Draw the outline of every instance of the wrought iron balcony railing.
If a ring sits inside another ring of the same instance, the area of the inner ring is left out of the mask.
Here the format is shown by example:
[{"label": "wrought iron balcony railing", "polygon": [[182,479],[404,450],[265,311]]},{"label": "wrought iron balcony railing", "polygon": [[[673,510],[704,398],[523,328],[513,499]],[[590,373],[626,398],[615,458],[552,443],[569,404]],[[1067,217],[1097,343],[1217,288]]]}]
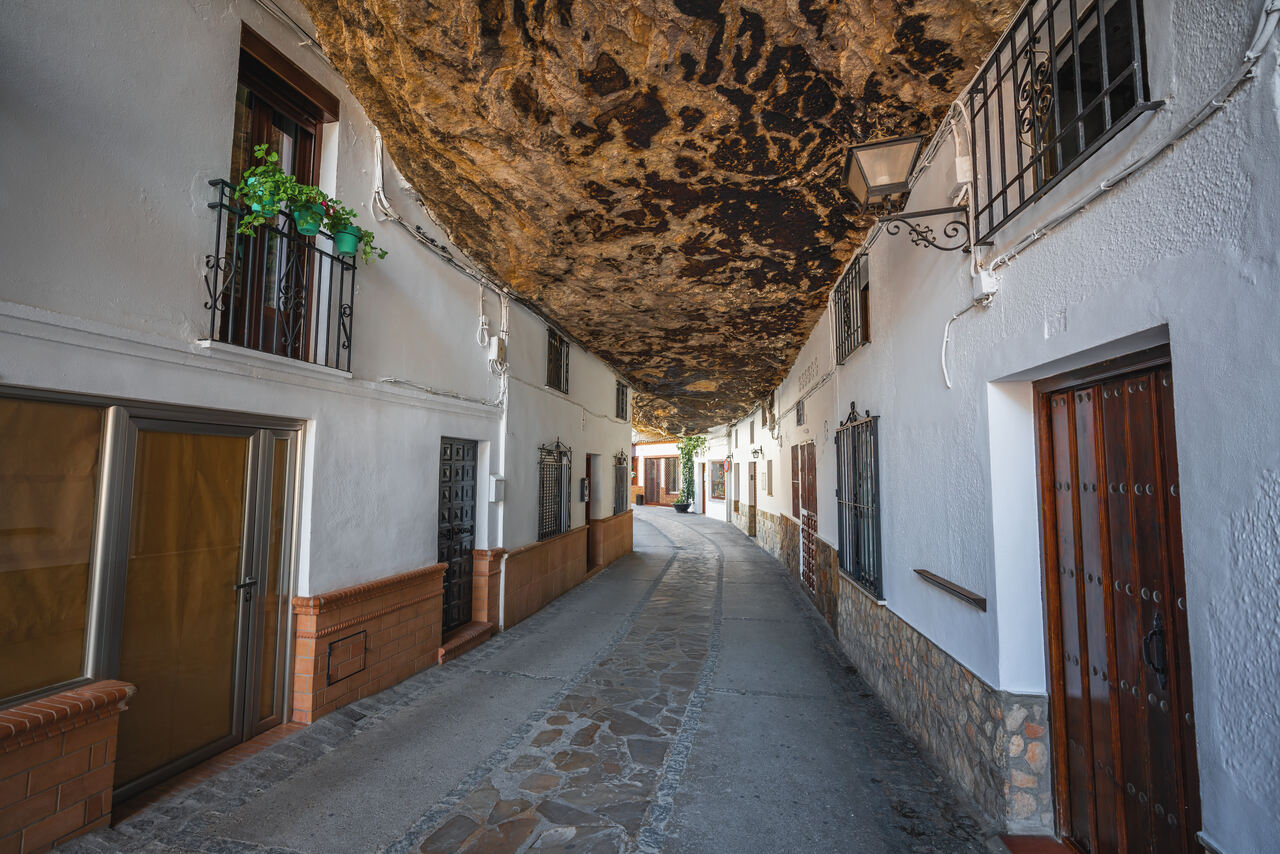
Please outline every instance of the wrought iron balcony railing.
[{"label": "wrought iron balcony railing", "polygon": [[276,224],[260,226],[247,235],[237,231],[247,210],[233,199],[234,186],[222,178],[209,181],[219,195],[208,206],[217,213],[213,251],[206,256],[204,280],[208,296],[209,339],[314,364],[349,371],[356,269],[354,259],[333,254],[331,236],[323,232],[313,237],[299,234],[291,217],[281,214]]}]

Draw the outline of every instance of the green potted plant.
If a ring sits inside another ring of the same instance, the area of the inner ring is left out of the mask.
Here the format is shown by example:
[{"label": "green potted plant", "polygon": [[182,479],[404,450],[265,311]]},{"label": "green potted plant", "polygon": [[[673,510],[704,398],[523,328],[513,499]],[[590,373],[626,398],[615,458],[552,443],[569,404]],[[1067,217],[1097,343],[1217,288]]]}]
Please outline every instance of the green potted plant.
[{"label": "green potted plant", "polygon": [[269,150],[269,145],[263,144],[254,147],[254,156],[261,162],[246,169],[234,193],[235,198],[248,206],[248,211],[241,217],[238,231],[243,234],[251,234],[257,227],[274,222],[283,207],[292,205],[299,186],[295,177],[286,173],[279,167],[279,154]]},{"label": "green potted plant", "polygon": [[342,256],[354,256],[359,248],[366,263],[386,257],[387,251],[374,245],[374,235],[369,231],[353,224],[353,220],[359,215],[336,199],[330,199],[326,204],[326,228],[333,237],[335,254]]},{"label": "green potted plant", "polygon": [[694,467],[693,460],[694,454],[704,449],[707,443],[704,436],[686,436],[681,439],[677,445],[680,460],[682,484],[678,502],[673,505],[675,510],[680,513],[687,513],[694,499]]},{"label": "green potted plant", "polygon": [[313,236],[318,234],[326,216],[329,197],[317,187],[295,183],[294,194],[289,203],[291,213],[299,233],[306,236]]}]

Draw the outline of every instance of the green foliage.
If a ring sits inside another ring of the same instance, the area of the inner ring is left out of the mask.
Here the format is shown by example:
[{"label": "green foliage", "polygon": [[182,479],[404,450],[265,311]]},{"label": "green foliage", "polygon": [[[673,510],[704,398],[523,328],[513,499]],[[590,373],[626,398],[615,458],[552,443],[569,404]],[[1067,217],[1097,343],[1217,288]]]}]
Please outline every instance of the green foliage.
[{"label": "green foliage", "polygon": [[374,245],[374,234],[370,231],[353,224],[358,214],[339,200],[330,197],[317,187],[301,183],[280,168],[278,152],[270,151],[267,144],[254,146],[254,156],[261,162],[247,169],[234,192],[234,197],[249,208],[241,218],[238,232],[251,235],[257,227],[274,223],[281,212],[313,204],[319,204],[325,212],[324,226],[330,235],[347,228],[358,231],[362,258],[367,263],[386,257],[387,251]]},{"label": "green foliage", "polygon": [[696,453],[705,449],[708,444],[704,436],[695,435],[682,437],[677,445],[681,463],[681,482],[680,503],[691,503],[694,499],[694,471],[693,458]]}]

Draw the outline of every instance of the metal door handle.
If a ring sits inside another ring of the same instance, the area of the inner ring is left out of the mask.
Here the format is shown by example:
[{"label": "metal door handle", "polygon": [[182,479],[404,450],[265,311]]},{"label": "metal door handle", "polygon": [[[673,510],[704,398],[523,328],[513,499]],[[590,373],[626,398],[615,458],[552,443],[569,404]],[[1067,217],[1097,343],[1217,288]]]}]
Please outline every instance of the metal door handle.
[{"label": "metal door handle", "polygon": [[1167,687],[1167,664],[1164,643],[1164,623],[1161,615],[1157,610],[1153,623],[1153,627],[1144,637],[1142,643],[1143,659],[1149,669],[1158,676],[1162,689]]},{"label": "metal door handle", "polygon": [[243,601],[248,602],[252,600],[252,588],[258,584],[257,579],[253,578],[249,578],[244,581],[235,585],[234,589],[238,591],[243,589]]}]

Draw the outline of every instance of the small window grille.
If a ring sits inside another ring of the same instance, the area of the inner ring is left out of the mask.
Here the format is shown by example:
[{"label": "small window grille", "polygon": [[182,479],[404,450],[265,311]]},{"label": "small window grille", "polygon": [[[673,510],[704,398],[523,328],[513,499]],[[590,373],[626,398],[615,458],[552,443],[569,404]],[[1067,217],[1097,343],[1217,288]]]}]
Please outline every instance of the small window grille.
[{"label": "small window grille", "polygon": [[755,441],[755,424],[754,420],[749,422],[749,445],[754,445]]},{"label": "small window grille", "polygon": [[797,402],[795,410],[796,414],[796,426],[803,426],[805,423],[805,416],[804,399]]},{"label": "small window grille", "polygon": [[837,505],[840,569],[878,600],[883,599],[878,460],[878,416],[858,417],[852,406],[849,417],[836,432],[837,484]]},{"label": "small window grille", "polygon": [[628,510],[630,477],[628,461],[625,454],[620,453],[614,456],[614,471],[615,475],[614,494],[614,516]]},{"label": "small window grille", "polygon": [[553,445],[539,446],[538,540],[544,540],[564,533],[569,530],[570,496],[570,449],[557,440]]},{"label": "small window grille", "polygon": [[837,362],[842,364],[855,350],[869,342],[869,265],[867,255],[863,253],[856,256],[837,283],[833,292],[832,303],[836,334],[836,352]]},{"label": "small window grille", "polygon": [[569,383],[569,358],[570,346],[568,340],[553,329],[548,328],[547,369],[547,386],[564,393],[568,393]]},{"label": "small window grille", "polygon": [[768,459],[766,466],[766,489],[767,495],[772,496],[773,494],[773,459]]},{"label": "small window grille", "polygon": [[735,427],[734,434],[734,447],[735,449],[739,447],[739,429]]},{"label": "small window grille", "polygon": [[616,383],[616,397],[615,406],[616,410],[615,414],[618,419],[624,420],[628,420],[628,387],[620,381]]},{"label": "small window grille", "polygon": [[668,494],[674,494],[680,492],[679,477],[678,458],[672,457],[663,459],[664,487],[664,491]]},{"label": "small window grille", "polygon": [[1160,104],[1149,102],[1144,67],[1145,41],[1140,0],[1031,0],[1023,6],[972,85],[968,97],[974,152],[973,193],[977,241],[983,240],[1021,210],[1034,202],[1135,118]]}]

